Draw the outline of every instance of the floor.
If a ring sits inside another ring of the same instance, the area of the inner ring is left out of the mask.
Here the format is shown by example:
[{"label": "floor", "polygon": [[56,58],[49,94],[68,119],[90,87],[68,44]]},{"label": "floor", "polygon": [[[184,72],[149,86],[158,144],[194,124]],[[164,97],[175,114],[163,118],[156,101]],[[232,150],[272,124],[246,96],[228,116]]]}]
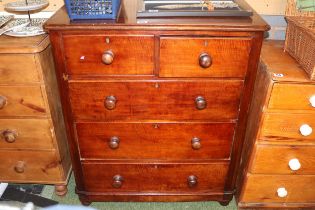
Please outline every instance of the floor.
[{"label": "floor", "polygon": [[[232,201],[229,206],[225,207],[221,206],[218,202],[187,202],[165,203],[154,202],[148,203],[137,203],[133,202],[127,203],[129,202],[120,203],[108,202],[96,203],[92,203],[91,207],[100,210],[147,210],[145,209],[154,210],[183,210],[187,209],[192,210],[237,210],[236,205],[234,201]],[[52,193],[52,199],[57,201],[61,204],[76,205],[80,205],[80,201],[79,201],[77,196],[74,191],[75,185],[73,177],[70,180],[68,187],[69,192],[63,197],[59,197],[53,194],[53,187],[45,189],[45,193]]]}]

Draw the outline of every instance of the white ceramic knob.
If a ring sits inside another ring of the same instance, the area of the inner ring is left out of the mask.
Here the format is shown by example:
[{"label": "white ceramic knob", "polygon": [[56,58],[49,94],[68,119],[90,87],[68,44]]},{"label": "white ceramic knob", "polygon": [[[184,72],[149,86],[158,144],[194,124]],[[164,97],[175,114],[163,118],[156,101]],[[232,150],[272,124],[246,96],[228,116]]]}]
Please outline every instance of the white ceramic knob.
[{"label": "white ceramic knob", "polygon": [[311,106],[315,108],[315,95],[314,95],[309,99]]},{"label": "white ceramic knob", "polygon": [[292,171],[297,171],[301,168],[301,164],[299,160],[295,158],[296,159],[291,159],[289,162],[289,166]]},{"label": "white ceramic knob", "polygon": [[283,187],[279,188],[278,187],[277,193],[278,197],[283,198],[287,197],[288,193],[286,189]]},{"label": "white ceramic knob", "polygon": [[308,124],[303,124],[300,128],[300,133],[304,136],[310,136],[312,134],[313,130]]}]

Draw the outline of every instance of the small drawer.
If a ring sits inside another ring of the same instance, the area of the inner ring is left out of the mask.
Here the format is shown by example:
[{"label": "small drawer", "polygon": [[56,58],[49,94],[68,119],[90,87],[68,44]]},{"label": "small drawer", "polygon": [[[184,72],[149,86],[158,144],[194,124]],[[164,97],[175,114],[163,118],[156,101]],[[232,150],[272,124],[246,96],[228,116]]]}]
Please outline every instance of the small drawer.
[{"label": "small drawer", "polygon": [[41,77],[40,76],[38,72],[38,69],[36,65],[35,56],[30,54],[0,54],[0,83],[3,84],[13,84],[22,83],[39,82]]},{"label": "small drawer", "polygon": [[293,114],[273,113],[269,113],[265,115],[263,122],[261,130],[260,132],[259,141],[264,141],[270,143],[279,144],[315,144],[315,114]]},{"label": "small drawer", "polygon": [[[150,35],[141,35],[137,36],[127,35],[64,35],[63,40],[67,70],[69,74],[86,75],[152,75],[154,68],[154,37]],[[79,46],[85,46],[83,47],[77,47]]]},{"label": "small drawer", "polygon": [[57,158],[55,151],[46,152],[44,151],[25,151],[5,150],[1,150],[0,155],[0,162],[1,160],[0,169],[0,180],[4,182],[19,182],[26,183],[24,182],[33,183],[45,183],[58,182],[63,181],[61,174],[60,168],[61,168],[60,162]]},{"label": "small drawer", "polygon": [[248,68],[249,56],[251,49],[251,38],[203,38],[181,37],[162,37],[160,41],[160,68],[159,75],[162,77],[219,77],[217,78],[227,77],[244,78]]},{"label": "small drawer", "polygon": [[315,111],[315,85],[292,84],[281,84],[275,83],[277,84],[274,84],[271,96],[268,107],[269,109],[294,110],[308,110]]},{"label": "small drawer", "polygon": [[210,192],[223,192],[226,177],[228,169],[228,162],[217,162],[215,163],[193,164],[116,164],[94,163],[84,163],[82,164],[85,183],[85,190],[91,192],[109,192],[113,193],[118,192],[139,192],[178,193],[185,193],[205,191]]},{"label": "small drawer", "polygon": [[250,172],[257,174],[294,174],[311,175],[315,175],[315,147],[309,146],[279,146],[261,145],[257,145],[253,154],[254,158],[253,162],[251,163]]},{"label": "small drawer", "polygon": [[44,116],[47,114],[42,92],[41,86],[0,86],[0,117],[7,116],[35,116],[33,117],[40,116]]},{"label": "small drawer", "polygon": [[229,80],[225,81],[221,80],[208,81],[210,82],[200,81],[184,81],[178,82],[170,81],[130,82],[113,82],[109,81],[99,82],[71,82],[69,85],[69,92],[72,110],[75,120],[147,120],[216,120],[226,120],[237,119],[239,108],[240,96],[243,86],[243,81]]},{"label": "small drawer", "polygon": [[161,159],[165,160],[206,159],[228,159],[230,156],[230,152],[234,131],[235,124],[230,123],[78,123],[76,125],[81,157],[83,159]]},{"label": "small drawer", "polygon": [[51,129],[49,120],[45,119],[0,119],[0,132],[1,138],[0,145],[0,149],[31,149],[35,150],[40,149],[53,149],[53,142]]},{"label": "small drawer", "polygon": [[243,195],[240,200],[240,202],[249,203],[315,203],[315,188],[312,186],[315,186],[315,176],[311,176],[279,175],[253,175],[249,174],[243,190]]}]

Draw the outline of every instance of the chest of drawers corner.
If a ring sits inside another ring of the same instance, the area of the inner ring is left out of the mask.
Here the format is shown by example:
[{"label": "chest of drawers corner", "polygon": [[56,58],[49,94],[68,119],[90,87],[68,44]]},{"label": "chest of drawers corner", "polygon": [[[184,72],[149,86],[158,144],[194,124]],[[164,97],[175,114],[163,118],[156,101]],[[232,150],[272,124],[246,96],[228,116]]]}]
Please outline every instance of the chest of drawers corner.
[{"label": "chest of drawers corner", "polygon": [[123,1],[122,13],[117,23],[103,21],[102,24],[91,21],[87,23],[70,22],[63,7],[55,16],[47,22],[45,27],[49,31],[55,58],[56,68],[68,132],[77,190],[81,202],[87,205],[94,201],[188,201],[215,200],[226,206],[233,197],[235,176],[243,134],[242,129],[246,123],[246,114],[251,96],[263,34],[267,27],[263,21],[258,24],[248,24],[246,29],[239,26],[239,22],[231,19],[233,24],[216,28],[215,20],[209,19],[188,20],[179,18],[171,24],[163,23],[142,23],[133,17],[137,10],[126,6],[130,1]]},{"label": "chest of drawers corner", "polygon": [[55,191],[57,195],[64,195],[67,191],[67,183],[71,168],[71,164],[62,112],[55,74],[52,53],[48,35],[26,38],[15,38],[4,36],[0,36],[0,149],[0,182],[19,183],[50,184],[55,185]]},{"label": "chest of drawers corner", "polygon": [[315,124],[315,83],[307,78],[306,74],[290,56],[283,52],[283,42],[275,41],[269,41],[264,44],[262,52],[260,68],[258,72],[257,81],[254,92],[254,98],[250,114],[242,158],[242,162],[241,166],[242,170],[238,185],[240,190],[237,194],[237,198],[240,209],[315,209],[315,192],[314,188],[315,184],[315,136],[314,132]]}]

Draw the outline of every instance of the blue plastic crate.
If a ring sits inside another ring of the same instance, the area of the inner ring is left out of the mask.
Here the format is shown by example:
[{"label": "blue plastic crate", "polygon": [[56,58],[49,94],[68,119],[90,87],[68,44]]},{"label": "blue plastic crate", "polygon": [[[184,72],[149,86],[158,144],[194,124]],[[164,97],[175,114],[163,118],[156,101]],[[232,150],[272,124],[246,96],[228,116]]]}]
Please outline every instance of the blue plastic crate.
[{"label": "blue plastic crate", "polygon": [[120,5],[121,0],[65,0],[65,4],[67,9],[68,14],[71,20],[78,19],[116,19],[117,16],[119,11]]}]

